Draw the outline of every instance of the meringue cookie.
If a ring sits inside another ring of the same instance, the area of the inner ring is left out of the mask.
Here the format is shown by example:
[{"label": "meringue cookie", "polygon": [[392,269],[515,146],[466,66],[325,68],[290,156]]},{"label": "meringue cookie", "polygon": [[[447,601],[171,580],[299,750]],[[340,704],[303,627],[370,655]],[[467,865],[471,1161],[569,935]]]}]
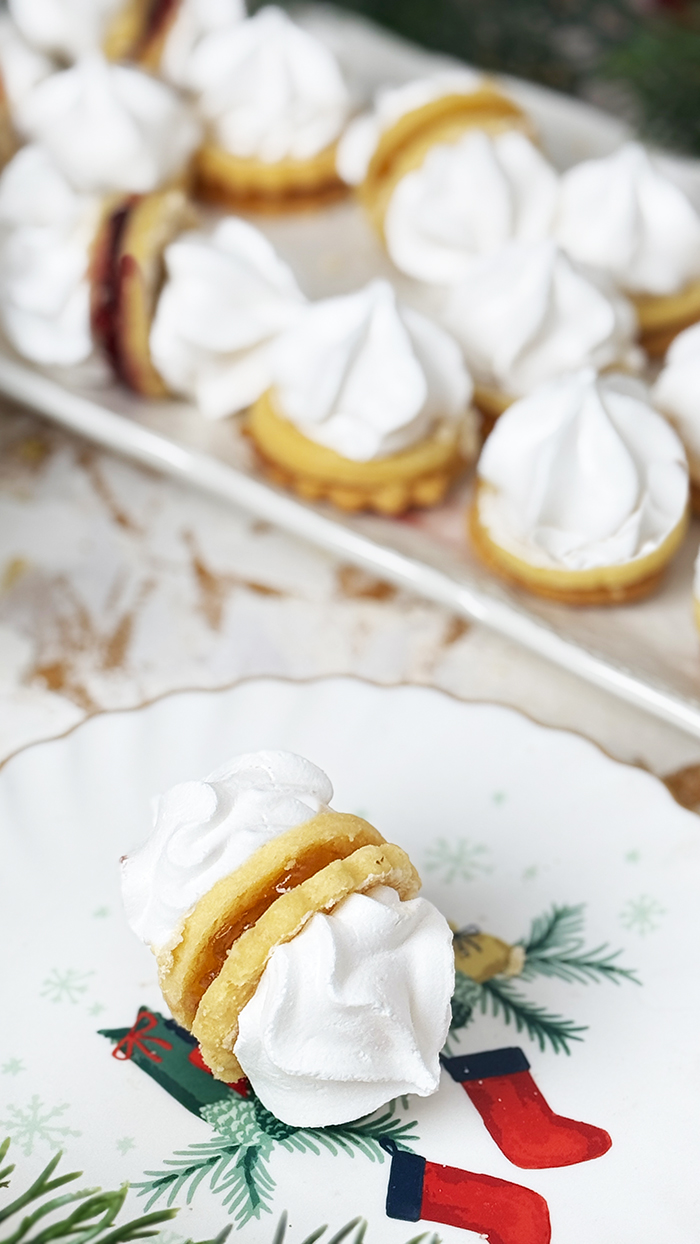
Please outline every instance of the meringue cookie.
[{"label": "meringue cookie", "polygon": [[253,997],[240,1014],[235,1053],[261,1101],[278,1118],[293,1126],[325,1126],[369,1113],[401,1094],[430,1095],[437,1090],[440,1075],[439,1052],[447,1037],[454,980],[454,956],[450,928],[432,904],[421,898],[401,902],[394,890],[381,885],[366,894],[352,894],[330,915],[317,914],[292,941],[274,950]]},{"label": "meringue cookie", "polygon": [[272,350],[272,375],[280,414],[294,424],[306,437],[353,461],[365,462],[393,455],[425,438],[440,419],[456,419],[466,411],[473,388],[455,342],[437,324],[398,303],[392,287],[384,280],[375,280],[359,292],[318,302],[304,310],[297,325],[279,338]]},{"label": "meringue cookie", "polygon": [[290,269],[277,256],[271,245],[255,227],[231,216],[221,221],[209,235],[199,232],[185,233],[165,251],[167,278],[158,303],[150,338],[151,355],[157,369],[171,390],[193,398],[206,418],[219,418],[241,410],[257,399],[271,385],[269,346],[276,336],[294,322],[305,302]]},{"label": "meringue cookie", "polygon": [[73,60],[89,52],[99,50],[110,19],[123,4],[123,0],[8,0],[10,14],[27,42],[42,52],[67,59]]},{"label": "meringue cookie", "polygon": [[122,891],[127,918],[133,931],[157,953],[173,948],[181,939],[182,926],[200,898],[217,882],[242,865],[258,848],[289,829],[306,823],[327,807],[334,793],[328,777],[316,766],[298,755],[282,751],[262,751],[238,756],[201,781],[189,781],[174,787],[155,802],[153,832],[144,845],[122,860]]},{"label": "meringue cookie", "polygon": [[700,464],[700,324],[695,324],[678,335],[669,348],[663,368],[652,390],[655,403],[670,418],[692,458]]},{"label": "meringue cookie", "polygon": [[174,20],[167,34],[159,64],[159,73],[176,86],[187,89],[191,86],[190,75],[191,59],[202,39],[209,35],[223,33],[246,17],[245,0],[180,0]]},{"label": "meringue cookie", "polygon": [[553,168],[526,136],[515,130],[491,136],[480,130],[469,131],[455,144],[440,144],[430,149],[421,167],[405,175],[393,190],[384,219],[384,235],[390,257],[401,271],[420,280],[454,285],[467,275],[475,257],[496,251],[510,240],[539,241],[550,235],[558,194],[558,178]]},{"label": "meringue cookie", "polygon": [[[366,894],[359,885],[334,906],[311,908],[286,938],[273,937],[247,996],[247,1004],[224,1016],[223,1024],[236,1021],[232,1073],[244,1069],[256,1094],[275,1116],[296,1126],[337,1125],[375,1109],[399,1093],[427,1095],[437,1090],[440,1054],[450,1023],[455,966],[450,926],[428,901],[408,897],[403,902],[395,890],[375,883]],[[276,865],[289,871],[288,852],[318,870],[299,885],[315,885],[327,871],[348,868],[341,850],[355,840],[362,826],[383,845],[362,847],[351,853],[350,861],[370,852],[375,870],[387,852],[403,859],[411,875],[409,893],[415,894],[419,880],[403,851],[384,842],[367,823],[335,813],[327,806],[334,794],[326,774],[302,757],[286,752],[263,751],[235,758],[202,782],[185,782],[160,798],[155,808],[154,833],[141,848],[122,860],[122,884],[127,919],[137,935],[154,949],[162,972],[162,954],[187,947],[192,928],[184,923],[202,899],[209,937],[228,934],[226,920],[241,922],[233,948],[298,892],[291,872],[269,874],[269,847],[278,836],[289,835],[281,842]],[[213,890],[223,880],[230,899],[246,898],[259,905],[260,895],[250,885],[255,872],[266,888],[267,909],[236,909],[214,898],[217,919],[211,924]],[[208,1005],[226,964],[207,961],[207,972],[216,969],[203,995],[199,990],[192,1029],[201,1041]],[[322,853],[315,861],[308,849],[331,841],[339,853],[328,865]],[[297,828],[325,813],[325,829],[309,824],[305,856]],[[241,893],[234,894],[238,869],[248,866]]]},{"label": "meringue cookie", "polygon": [[295,25],[282,10],[272,5],[259,11],[255,16],[221,32],[212,33],[201,41],[192,56],[189,77],[191,88],[198,93],[200,111],[213,128],[215,139],[226,152],[272,164],[287,158],[298,160],[310,159],[334,143],[343,127],[349,110],[349,95],[334,57],[321,43]]},{"label": "meringue cookie", "polygon": [[467,363],[477,381],[511,396],[522,396],[556,375],[588,365],[601,369],[616,363],[626,366],[638,366],[639,357],[633,346],[636,324],[634,309],[624,297],[574,266],[552,241],[530,243],[512,242],[497,252],[473,261],[467,276],[447,296],[441,318],[463,347]]},{"label": "meringue cookie", "polygon": [[24,102],[23,123],[29,135],[44,145],[60,170],[77,190],[89,193],[150,192],[182,174],[200,139],[200,129],[186,104],[167,86],[136,68],[110,64],[96,53],[40,83]]},{"label": "meringue cookie", "polygon": [[35,50],[26,42],[11,19],[5,15],[0,15],[0,71],[3,87],[8,101],[13,122],[16,129],[23,131],[22,108],[25,100],[34,88],[54,71],[54,66],[48,58]]},{"label": "meringue cookie", "polygon": [[673,294],[700,275],[700,216],[682,191],[660,169],[645,149],[637,143],[629,143],[609,157],[582,162],[563,175],[558,216],[555,232],[560,244],[574,259],[608,272],[621,287],[630,292],[657,295]]},{"label": "meringue cookie", "polygon": [[688,499],[688,471],[682,444],[669,424],[651,407],[642,386],[627,377],[597,377],[591,368],[549,382],[505,411],[485,445],[477,468],[480,481],[490,487],[480,493],[479,520],[495,543],[533,566],[582,571],[597,567],[618,565],[650,555],[683,522]]},{"label": "meringue cookie", "polygon": [[69,365],[82,361],[91,354],[89,268],[90,254],[100,217],[100,201],[96,196],[76,194],[44,149],[30,144],[15,155],[0,177],[0,314],[6,335],[19,353],[37,363]]},{"label": "meringue cookie", "polygon": [[[44,147],[37,144],[27,144],[16,153],[0,175],[0,227],[5,235],[9,229],[25,226],[71,226],[80,210],[80,206],[85,200],[67,180]],[[92,203],[96,196],[89,196]]]},{"label": "meringue cookie", "polygon": [[365,180],[373,156],[383,134],[394,126],[402,117],[420,109],[436,100],[449,95],[471,95],[484,85],[485,79],[480,73],[465,68],[438,72],[426,78],[412,81],[397,87],[380,89],[376,94],[373,110],[354,119],[348,126],[339,142],[336,157],[336,165],[340,176],[348,185],[359,185]]}]

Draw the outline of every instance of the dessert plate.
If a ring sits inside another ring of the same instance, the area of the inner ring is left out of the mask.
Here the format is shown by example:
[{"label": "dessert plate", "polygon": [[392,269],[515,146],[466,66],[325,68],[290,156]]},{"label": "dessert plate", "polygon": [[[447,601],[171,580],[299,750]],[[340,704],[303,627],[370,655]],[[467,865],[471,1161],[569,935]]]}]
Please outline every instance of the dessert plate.
[{"label": "dessert plate", "polygon": [[[501,586],[475,562],[466,543],[464,516],[470,486],[456,492],[439,509],[400,520],[363,516],[346,518],[327,508],[304,504],[265,482],[236,419],[210,424],[188,404],[142,401],[107,381],[94,367],[43,371],[21,361],[0,343],[0,391],[104,446],[194,484],[386,578],[492,628],[612,692],[700,736],[700,666],[697,635],[692,620],[692,567],[699,536],[695,528],[658,596],[647,602],[614,609],[570,610]],[[380,274],[390,279],[408,303],[430,312],[430,293],[393,269],[358,207],[349,203],[326,211],[284,219],[255,218],[312,298],[353,290]],[[300,18],[334,48],[358,102],[371,96],[380,83],[398,83],[451,63],[405,43],[352,16],[312,6]],[[505,79],[506,89],[531,113],[549,158],[562,168],[588,156],[608,153],[630,135],[623,123],[583,103],[527,83]],[[667,157],[666,168],[700,205],[700,163]]]},{"label": "dessert plate", "polygon": [[[182,1208],[163,1244],[211,1237],[227,1223],[243,1244],[300,1244],[326,1224],[322,1244],[355,1218],[361,1220],[344,1239],[369,1244],[400,1244],[436,1236],[450,1244],[547,1244],[546,1218],[517,1219],[529,1189],[547,1202],[553,1244],[697,1244],[700,1065],[697,1057],[700,825],[652,775],[613,761],[578,735],[545,729],[507,708],[457,701],[429,688],[381,688],[348,678],[298,684],[263,678],[219,692],[178,693],[137,710],[96,716],[61,739],[28,747],[0,771],[0,936],[4,948],[1,989],[9,1004],[0,1035],[0,1136],[11,1136],[19,1192],[59,1146],[67,1169],[84,1169],[87,1183],[115,1187],[128,1179],[130,1215],[171,1202]],[[283,747],[307,754],[333,777],[336,807],[362,813],[409,852],[424,877],[424,890],[461,932],[451,1056],[483,1054],[501,1067],[497,1080],[481,1075],[478,1105],[446,1071],[435,1097],[401,1099],[367,1120],[324,1132],[286,1129],[250,1097],[216,1084],[197,1064],[181,1032],[165,1022],[153,958],[127,928],[119,898],[118,859],[149,831],[149,798],[175,782],[204,774],[238,751]],[[609,1134],[613,1145],[602,1155],[597,1128]]]}]

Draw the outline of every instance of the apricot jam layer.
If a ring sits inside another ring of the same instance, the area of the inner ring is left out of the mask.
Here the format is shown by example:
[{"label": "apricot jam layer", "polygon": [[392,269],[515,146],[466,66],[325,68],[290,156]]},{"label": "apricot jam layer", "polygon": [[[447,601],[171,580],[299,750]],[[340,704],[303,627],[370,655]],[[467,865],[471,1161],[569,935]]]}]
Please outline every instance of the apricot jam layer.
[{"label": "apricot jam layer", "polygon": [[186,992],[186,1003],[189,1009],[195,1010],[209,986],[219,974],[233,944],[245,931],[253,926],[279,896],[296,887],[335,860],[344,858],[355,850],[357,843],[332,843],[314,847],[298,859],[275,879],[274,884],[247,909],[243,917],[236,921],[225,921],[211,937],[204,952],[199,958],[200,970]]}]

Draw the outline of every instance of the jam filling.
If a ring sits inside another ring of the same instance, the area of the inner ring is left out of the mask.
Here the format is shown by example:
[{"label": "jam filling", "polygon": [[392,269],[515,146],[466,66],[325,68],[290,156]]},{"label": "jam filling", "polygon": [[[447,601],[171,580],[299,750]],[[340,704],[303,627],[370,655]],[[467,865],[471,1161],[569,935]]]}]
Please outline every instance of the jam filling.
[{"label": "jam filling", "polygon": [[136,59],[145,52],[152,41],[156,40],[169,23],[179,5],[180,0],[150,0],[141,35],[133,51],[133,55]]},{"label": "jam filling", "polygon": [[121,248],[131,213],[139,198],[133,195],[111,214],[105,226],[93,269],[91,320],[94,335],[112,364],[117,375],[121,377],[123,372],[118,328],[120,305]]},{"label": "jam filling", "polygon": [[293,889],[325,867],[335,859],[344,858],[355,850],[358,844],[347,842],[345,850],[339,850],[337,843],[313,848],[289,867],[284,873],[280,874],[271,889],[261,896],[255,904],[247,908],[244,915],[237,921],[224,923],[212,937],[199,963],[200,971],[187,990],[188,998],[194,1012],[206,991],[219,974],[233,945],[241,935],[253,926],[279,896]]}]

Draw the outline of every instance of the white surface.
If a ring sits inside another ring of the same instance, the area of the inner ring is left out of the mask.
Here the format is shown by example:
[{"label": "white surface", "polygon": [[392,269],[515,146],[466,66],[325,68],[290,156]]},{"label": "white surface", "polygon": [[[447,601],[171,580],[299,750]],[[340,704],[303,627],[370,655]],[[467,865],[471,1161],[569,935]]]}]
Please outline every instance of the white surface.
[{"label": "white surface", "polygon": [[[312,509],[269,487],[252,473],[249,451],[230,422],[215,430],[185,405],[140,402],[115,387],[105,387],[86,372],[68,379],[46,377],[4,354],[0,358],[0,387],[5,393],[103,445],[191,483],[387,579],[488,627],[609,691],[700,738],[700,675],[697,638],[692,621],[690,590],[695,537],[688,541],[659,598],[628,609],[575,611],[526,599],[495,584],[474,562],[464,542],[461,495],[414,524],[367,518],[345,521],[320,508]],[[396,277],[357,208],[345,206],[322,214],[263,223],[266,234],[298,273],[303,289],[311,298],[352,289],[378,273],[388,276],[405,299],[417,306],[426,299],[413,283]],[[366,98],[376,81],[398,82],[447,61],[412,48],[364,23],[323,10],[312,10],[305,20],[339,55],[356,99]],[[613,150],[626,136],[625,126],[590,107],[529,84],[508,82],[508,88],[533,115],[548,154],[561,168],[583,157]],[[665,160],[669,169],[695,195],[700,185],[696,167],[689,162]]]},{"label": "white surface", "polygon": [[700,759],[700,744],[691,736],[611,696],[496,634],[329,554],[188,486],[92,447],[48,421],[4,408],[0,413],[0,759],[30,741],[55,735],[93,711],[135,706],[173,689],[222,687],[249,675],[274,674],[296,678],[351,673],[382,683],[408,682],[435,685],[463,698],[493,700],[520,708],[545,723],[584,731],[619,759],[643,763],[660,774]]},{"label": "white surface", "polygon": [[[551,1171],[519,1171],[498,1151],[460,1087],[445,1077],[436,1099],[409,1101],[407,1116],[418,1121],[418,1150],[430,1159],[534,1187],[549,1200],[554,1244],[627,1244],[696,1244],[700,1194],[695,1173],[700,1156],[696,1117],[700,1069],[697,1058],[700,847],[697,818],[676,806],[660,782],[636,769],[618,765],[581,738],[540,728],[508,709],[466,704],[424,688],[379,689],[354,680],[335,679],[302,685],[259,679],[228,692],[172,695],[141,711],[100,716],[59,741],[27,749],[0,772],[0,837],[3,860],[0,931],[15,952],[3,959],[3,992],[13,999],[13,1020],[0,1035],[0,1122],[18,1137],[17,1115],[36,1093],[43,1111],[66,1105],[53,1124],[70,1130],[62,1138],[70,1169],[84,1166],[87,1181],[114,1184],[160,1167],[173,1151],[213,1135],[135,1067],[115,1060],[95,1028],[128,1026],[140,1004],[160,1007],[153,959],[128,930],[119,906],[117,857],[143,837],[154,792],[211,770],[236,751],[281,746],[306,754],[333,776],[336,806],[365,813],[387,836],[408,848],[426,881],[424,893],[462,927],[471,921],[511,943],[526,935],[531,920],[556,905],[585,903],[585,945],[621,950],[620,964],[638,970],[641,982],[575,984],[539,977],[519,985],[532,1001],[588,1027],[569,1057],[542,1050],[499,1020],[480,1016],[462,1035],[465,1052],[521,1043],[540,1089],[554,1109],[608,1129],[614,1140],[609,1155],[585,1165]],[[387,1166],[356,1158],[289,1154],[277,1147],[268,1166],[276,1184],[272,1214],[232,1235],[251,1244],[267,1244],[282,1207],[292,1210],[295,1242],[325,1220],[337,1229],[357,1212],[369,1218],[368,1244],[402,1244],[420,1230],[384,1219]],[[200,1239],[227,1221],[219,1201],[202,1184],[175,1229]],[[27,1174],[48,1160],[52,1140],[35,1134],[21,1165]],[[441,1237],[452,1244],[476,1238],[453,1228],[439,1227]],[[55,982],[72,971],[73,997]]]}]

